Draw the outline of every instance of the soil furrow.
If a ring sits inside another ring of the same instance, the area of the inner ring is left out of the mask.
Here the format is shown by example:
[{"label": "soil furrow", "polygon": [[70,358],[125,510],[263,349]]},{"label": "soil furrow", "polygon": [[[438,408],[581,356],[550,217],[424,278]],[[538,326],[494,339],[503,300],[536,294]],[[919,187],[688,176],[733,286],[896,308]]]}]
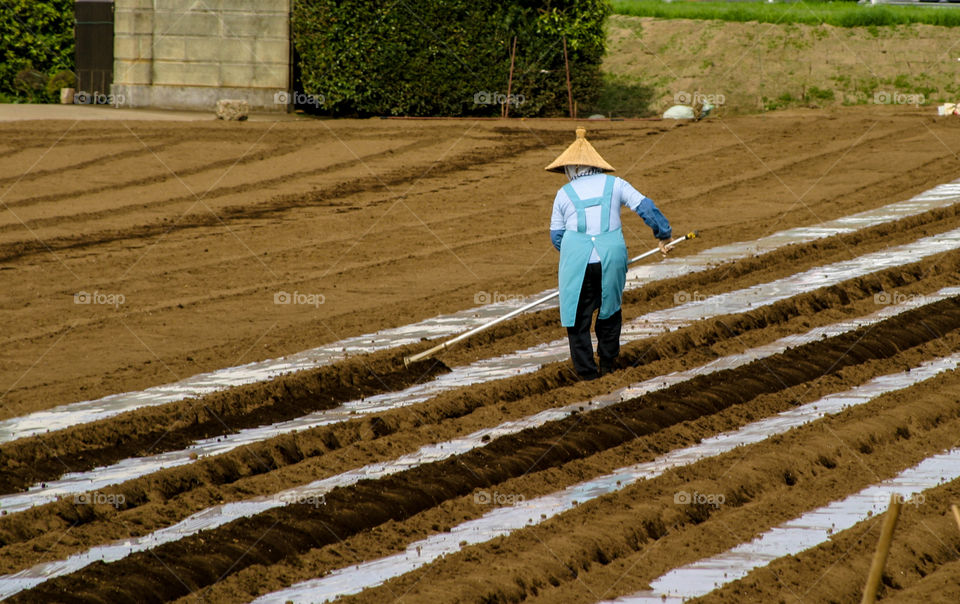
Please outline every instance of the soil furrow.
[{"label": "soil furrow", "polygon": [[[562,366],[550,367],[531,376],[519,376],[506,381],[452,391],[415,406],[388,411],[369,417],[274,438],[183,467],[163,470],[110,489],[125,498],[120,510],[102,506],[94,514],[89,508],[77,509],[70,499],[0,519],[0,540],[9,545],[43,535],[36,526],[68,528],[76,534],[101,534],[103,539],[121,539],[125,534],[109,530],[109,522],[132,523],[144,530],[154,530],[209,506],[212,501],[234,501],[255,491],[283,489],[302,484],[301,474],[324,477],[358,467],[373,460],[388,461],[419,446],[448,439],[498,423],[502,417],[521,418],[566,402],[575,402],[686,367],[697,367],[722,355],[738,353],[751,346],[762,345],[786,335],[876,311],[876,300],[862,296],[880,288],[875,281],[859,281],[845,286],[820,290],[744,314],[701,323],[667,335],[654,342],[640,341],[624,350],[625,357],[642,359],[633,368],[592,383],[573,383]],[[929,289],[904,288],[901,295],[914,297]],[[65,551],[59,541],[48,550],[50,555]],[[11,562],[16,556],[7,548],[5,558]],[[954,272],[948,269],[947,282],[952,282]],[[113,432],[123,435],[123,422]]]},{"label": "soil furrow", "polygon": [[[330,492],[321,508],[294,504],[140,554],[134,554],[111,565],[95,565],[64,578],[52,580],[31,591],[33,597],[61,593],[85,593],[88,586],[109,584],[109,576],[127,575],[139,577],[133,593],[155,593],[154,602],[185,595],[255,563],[271,563],[344,538],[383,523],[405,519],[445,501],[538,470],[554,467],[591,455],[668,426],[716,412],[765,393],[770,393],[836,372],[845,367],[888,356],[932,340],[960,326],[960,300],[951,299],[904,314],[873,327],[803,346],[768,360],[701,378],[603,410],[555,423],[491,442],[487,447],[446,462],[420,467],[393,477]],[[192,587],[170,584],[167,578],[172,570]],[[126,587],[110,585],[115,597],[122,597]],[[914,331],[909,328],[921,321],[929,329]]]},{"label": "soil furrow", "polygon": [[180,449],[199,439],[212,437],[247,427],[257,426],[282,418],[296,417],[320,409],[327,409],[347,401],[407,387],[432,378],[447,370],[441,362],[433,361],[404,367],[402,359],[392,354],[347,362],[327,368],[280,377],[265,383],[245,386],[199,399],[189,399],[172,405],[131,413],[76,429],[15,441],[0,448],[0,459],[5,460],[5,470],[0,479],[0,492],[15,492],[37,482],[70,472],[89,469],[129,457]]},{"label": "soil furrow", "polygon": [[[960,418],[952,393],[960,386],[960,375],[956,371],[788,432],[640,483],[590,502],[542,524],[464,551],[345,601],[374,603],[389,593],[406,593],[411,602],[435,602],[454,586],[470,601],[593,603],[638,591],[671,569],[726,551],[784,522],[892,476],[952,444]],[[734,584],[704,599],[710,602],[772,602],[803,594],[802,601],[858,602],[879,527],[873,519],[856,528],[852,540],[820,546],[831,553],[814,564],[806,553],[774,562],[774,569],[760,568],[748,577],[763,590]],[[245,601],[264,590],[251,578],[264,567],[252,567],[244,575],[204,594],[225,601]],[[957,555],[925,531],[908,538],[914,543],[923,539],[939,553],[932,559],[921,556],[920,571],[927,570]],[[687,503],[677,500],[677,493],[698,494],[709,501]],[[503,485],[501,492],[537,494],[516,483]],[[900,551],[905,565],[919,565],[909,546]],[[868,535],[848,565],[845,556],[869,528]],[[341,547],[357,547],[358,556],[368,555],[358,539]],[[327,551],[301,563],[333,560]],[[945,507],[937,506],[924,513],[942,515]],[[283,576],[283,568],[273,568],[270,576]],[[503,571],[489,576],[489,564]],[[831,579],[821,588],[817,579]],[[903,514],[915,513],[908,504]]]},{"label": "soil furrow", "polygon": [[[352,369],[342,371],[349,379],[366,381],[366,387],[353,390],[354,396],[349,398],[343,393],[328,393],[315,380],[328,371],[341,375],[338,365],[299,377],[282,378],[286,388],[295,388],[295,394],[285,396],[282,391],[264,395],[261,387],[254,385],[199,400],[191,400],[155,407],[44,436],[0,446],[0,454],[15,460],[31,460],[27,463],[9,462],[0,487],[0,492],[12,492],[42,481],[56,478],[66,472],[86,470],[114,462],[125,457],[179,449],[196,439],[222,434],[225,427],[234,430],[297,417],[309,411],[329,408],[335,404],[377,392],[376,388],[391,381],[402,369],[399,364],[401,355],[387,351],[371,357],[385,360],[386,364],[361,359],[352,363]],[[873,276],[868,286],[858,282],[833,289],[827,293],[845,302],[874,295],[883,289],[901,288],[936,273],[950,272],[960,256],[950,254],[943,260],[916,265],[909,269],[893,269]],[[514,379],[518,386],[500,381],[495,386],[500,401],[508,402],[571,384],[575,376],[563,370],[565,364],[553,364],[533,374]],[[502,327],[492,336],[509,343],[507,328],[525,334],[528,338],[536,332],[535,326],[547,321],[553,329],[555,310],[517,321],[518,325],[508,328]],[[624,351],[623,365],[638,365],[663,359],[646,352],[650,345],[632,344]],[[432,362],[405,372],[406,385],[426,380],[438,372]],[[774,323],[786,321],[811,309],[810,302],[802,302],[791,311],[777,309],[771,317]],[[766,317],[760,325],[743,328],[726,327],[729,333],[713,335],[714,341],[739,331],[738,336],[753,328],[766,327],[771,319]],[[688,339],[671,353],[678,357],[700,344]],[[735,274],[729,283],[744,284],[743,275]],[[827,303],[814,304],[813,308],[823,308]],[[465,343],[465,350],[470,351],[471,343]]]},{"label": "soil furrow", "polygon": [[[39,242],[32,238],[0,244],[0,263],[43,252],[80,249],[122,240],[150,238],[176,231],[182,231],[238,221],[269,218],[294,208],[324,204],[333,200],[388,186],[399,186],[420,178],[427,170],[435,175],[450,173],[473,165],[491,162],[539,147],[539,143],[528,144],[505,146],[497,151],[469,152],[438,165],[434,164],[340,183],[320,192],[277,197],[257,204],[232,205],[220,208],[215,216],[205,213],[182,216],[173,224],[145,224],[119,232],[102,231],[71,237],[51,237]],[[207,201],[288,183],[292,180],[334,172],[359,163],[374,162],[380,157],[390,157],[395,151],[389,150],[370,157],[352,160],[319,170],[306,170],[296,174],[259,180],[255,185],[247,184],[220,187],[204,193],[203,199]],[[21,230],[24,226],[34,229],[85,220],[94,220],[117,216],[117,209],[99,212],[30,220],[23,224],[14,224],[0,228],[0,232]],[[137,204],[126,209],[131,212],[196,201],[195,195],[183,195],[150,204]],[[106,186],[103,191],[159,182],[170,179],[173,175],[145,178],[143,183],[137,182]],[[248,163],[265,159],[259,154],[250,154]],[[221,167],[230,167],[237,160],[224,160]],[[421,146],[424,142],[418,141],[410,146]],[[51,198],[38,201],[55,201],[60,198]]]},{"label": "soil furrow", "polygon": [[[70,558],[79,566],[15,597],[15,601],[243,601],[393,553],[492,512],[477,493],[537,498],[667,454],[681,464],[490,542],[468,547],[351,599],[359,602],[404,601],[593,602],[635,592],[673,568],[722,552],[794,517],[887,478],[955,443],[960,424],[960,373],[952,371],[767,439],[692,464],[680,449],[887,375],[920,376],[912,368],[960,350],[960,300],[944,287],[960,287],[960,252],[952,249],[917,261],[909,242],[960,228],[958,205],[653,282],[624,295],[624,317],[694,321],[654,337],[638,323],[617,370],[594,382],[575,382],[567,362],[549,362],[531,373],[432,392],[424,401],[402,400],[351,416],[335,412],[344,401],[402,391],[446,371],[563,338],[555,309],[526,314],[468,340],[421,367],[405,369],[399,359],[434,342],[383,350],[256,384],[150,407],[148,398],[125,414],[0,445],[0,494],[43,481],[55,489],[64,472],[120,464],[92,495],[123,498],[116,506],[72,497],[0,517],[0,575]],[[227,369],[238,376],[275,375],[258,362],[474,307],[479,300],[532,295],[556,285],[556,255],[546,235],[551,200],[564,179],[542,168],[573,139],[572,122],[559,120],[298,120],[294,122],[119,122],[0,122],[0,192],[12,213],[0,225],[0,313],[5,351],[0,358],[0,418],[12,418]],[[946,199],[957,187],[930,188],[957,178],[960,120],[929,117],[929,108],[874,106],[791,110],[697,121],[590,121],[588,137],[621,175],[656,202],[678,232],[699,228],[704,237],[683,245],[682,256],[800,226],[821,237],[816,225],[918,195]],[[868,521],[799,556],[784,558],[709,596],[707,601],[855,601],[875,543],[876,525]],[[946,507],[958,493],[954,483],[929,491],[924,505],[906,507],[884,579],[884,599],[952,601],[960,542]],[[813,270],[896,247],[903,254],[882,270],[860,263],[861,276],[816,289]],[[334,422],[272,436],[253,428],[314,412]],[[653,244],[647,227],[624,211],[624,232],[632,253]],[[122,306],[76,305],[73,295],[80,290],[123,293]],[[275,305],[278,290],[324,294],[320,306]],[[811,331],[839,334],[771,355],[769,345]],[[324,484],[324,506],[291,504],[282,497]],[[675,504],[680,491],[725,496],[720,506]],[[698,320],[695,311],[717,297],[739,313]],[[762,360],[712,374],[714,369],[750,350],[765,350]],[[643,382],[643,397],[614,403],[609,393]],[[593,399],[611,406],[579,414],[566,407]],[[654,278],[671,274],[678,259],[640,272]],[[184,194],[211,189],[202,214]],[[191,458],[189,443],[226,437]],[[235,169],[222,162],[250,153]],[[162,176],[161,163],[185,180]]]}]

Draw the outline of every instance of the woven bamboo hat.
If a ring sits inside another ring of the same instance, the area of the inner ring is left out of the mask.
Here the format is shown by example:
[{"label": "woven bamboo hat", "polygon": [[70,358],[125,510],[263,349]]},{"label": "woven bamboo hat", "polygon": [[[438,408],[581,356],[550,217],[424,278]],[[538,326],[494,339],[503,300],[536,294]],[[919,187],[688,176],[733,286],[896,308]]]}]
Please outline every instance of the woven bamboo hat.
[{"label": "woven bamboo hat", "polygon": [[588,166],[598,168],[604,171],[615,171],[613,167],[605,161],[585,137],[586,130],[582,128],[576,128],[576,139],[564,152],[545,168],[548,171],[563,173],[565,166],[572,165]]}]

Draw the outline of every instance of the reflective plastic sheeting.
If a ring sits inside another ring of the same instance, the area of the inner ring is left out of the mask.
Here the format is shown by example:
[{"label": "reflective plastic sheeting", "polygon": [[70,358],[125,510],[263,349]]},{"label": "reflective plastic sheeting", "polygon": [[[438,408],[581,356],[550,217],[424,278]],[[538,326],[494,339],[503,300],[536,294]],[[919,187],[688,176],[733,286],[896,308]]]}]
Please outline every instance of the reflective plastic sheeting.
[{"label": "reflective plastic sheeting", "polygon": [[[411,344],[427,339],[447,337],[484,324],[524,305],[528,299],[517,298],[432,318],[417,323],[350,338],[278,359],[271,359],[199,374],[174,383],[154,387],[141,391],[115,394],[97,400],[77,402],[15,418],[0,421],[0,443],[95,421],[138,408],[159,405],[234,387],[269,380],[286,373],[316,368],[353,356]],[[761,254],[789,245],[849,232],[938,208],[948,207],[960,201],[960,180],[935,187],[910,199],[823,223],[817,226],[788,229],[757,240],[720,246],[693,255],[668,257],[657,263],[639,265],[628,271],[626,289],[638,288],[650,282],[705,270],[720,263]],[[534,312],[557,305],[555,301],[530,311]],[[547,290],[530,299],[547,295],[556,290]]]}]

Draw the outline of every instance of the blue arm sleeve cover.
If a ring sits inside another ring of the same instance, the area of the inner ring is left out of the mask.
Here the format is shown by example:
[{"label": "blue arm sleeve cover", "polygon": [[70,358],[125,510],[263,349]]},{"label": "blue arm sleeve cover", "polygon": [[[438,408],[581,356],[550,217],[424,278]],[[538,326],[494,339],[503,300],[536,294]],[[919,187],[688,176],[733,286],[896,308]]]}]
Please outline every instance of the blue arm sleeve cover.
[{"label": "blue arm sleeve cover", "polygon": [[658,239],[669,239],[672,235],[672,231],[669,222],[655,205],[651,199],[645,197],[642,202],[638,205],[636,212],[653,231],[654,236]]},{"label": "blue arm sleeve cover", "polygon": [[550,233],[551,241],[554,247],[559,251],[561,248],[561,243],[564,232],[564,230],[551,230]]}]

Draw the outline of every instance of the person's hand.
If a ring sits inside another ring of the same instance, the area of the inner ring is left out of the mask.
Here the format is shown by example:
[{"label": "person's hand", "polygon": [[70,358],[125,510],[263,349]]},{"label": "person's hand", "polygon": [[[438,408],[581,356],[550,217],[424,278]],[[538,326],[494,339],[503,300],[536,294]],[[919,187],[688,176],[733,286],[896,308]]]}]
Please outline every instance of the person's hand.
[{"label": "person's hand", "polygon": [[660,251],[663,255],[667,255],[670,249],[671,248],[667,247],[668,240],[659,239],[658,242],[658,247]]}]

